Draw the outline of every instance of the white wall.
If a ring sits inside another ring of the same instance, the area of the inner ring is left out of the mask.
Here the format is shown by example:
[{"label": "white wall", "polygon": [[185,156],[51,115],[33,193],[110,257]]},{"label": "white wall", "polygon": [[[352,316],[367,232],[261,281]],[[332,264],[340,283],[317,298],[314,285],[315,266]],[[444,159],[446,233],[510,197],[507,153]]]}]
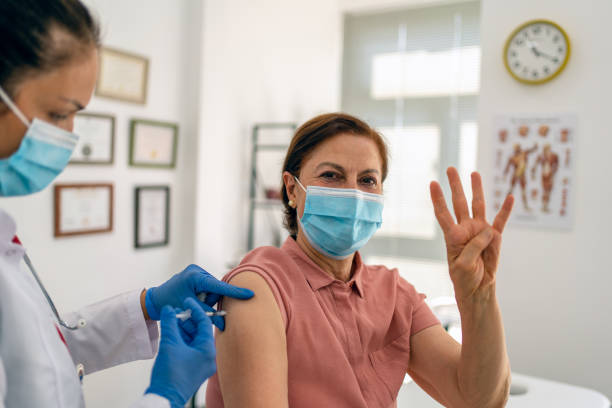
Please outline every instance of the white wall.
[{"label": "white wall", "polygon": [[221,276],[227,271],[227,264],[239,260],[246,251],[248,190],[251,128],[254,123],[267,121],[300,123],[319,113],[336,110],[338,106],[341,39],[340,15],[335,2],[326,0],[299,1],[249,0],[222,1],[206,0],[203,20],[202,93],[202,108],[200,124],[201,141],[198,157],[198,192],[195,257],[198,262],[208,267],[211,273]]},{"label": "white wall", "polygon": [[[609,43],[612,32],[608,17],[612,14],[612,3],[608,0],[594,0],[587,3],[570,0],[517,0],[510,2],[502,0],[483,0],[481,17],[482,65],[482,80],[480,98],[480,169],[489,168],[491,147],[489,135],[493,134],[492,118],[497,113],[576,113],[578,117],[578,145],[575,175],[575,226],[571,232],[510,228],[506,232],[497,287],[504,317],[510,357],[514,371],[540,376],[594,388],[612,397],[612,320],[609,315],[612,310],[610,254],[612,187],[609,177],[609,158],[612,145],[609,127],[612,61]],[[502,60],[502,51],[506,38],[517,25],[534,18],[549,18],[566,29],[572,43],[572,56],[565,72],[551,83],[535,87],[522,85],[513,80],[505,70]]]},{"label": "white wall", "polygon": [[[115,220],[113,233],[75,238],[53,239],[52,187],[33,197],[3,200],[2,207],[17,219],[19,235],[38,268],[42,279],[60,311],[68,311],[121,292],[158,284],[193,261],[193,229],[195,170],[197,143],[198,59],[199,51],[201,6],[199,0],[91,0],[87,2],[100,17],[104,34],[104,44],[150,57],[150,69],[148,103],[144,106],[94,98],[89,111],[116,114],[116,150],[115,163],[112,167],[96,166],[79,167],[70,166],[57,182],[109,181],[115,184]],[[178,122],[180,127],[178,163],[176,170],[145,170],[128,167],[128,125],[131,117],[139,117]],[[135,185],[166,184],[171,185],[171,220],[170,245],[165,248],[133,250],[133,189]],[[125,407],[143,393],[149,381],[151,361],[129,364],[85,377],[84,386],[88,407]]]}]

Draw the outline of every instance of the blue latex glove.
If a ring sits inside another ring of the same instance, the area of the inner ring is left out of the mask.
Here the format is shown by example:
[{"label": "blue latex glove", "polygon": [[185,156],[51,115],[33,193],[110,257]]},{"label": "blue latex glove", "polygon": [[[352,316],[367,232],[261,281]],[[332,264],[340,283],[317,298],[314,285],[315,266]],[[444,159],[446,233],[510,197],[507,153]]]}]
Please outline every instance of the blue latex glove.
[{"label": "blue latex glove", "polygon": [[[168,305],[181,308],[185,299],[190,298],[196,300],[205,311],[213,311],[212,306],[216,304],[222,296],[226,296],[238,299],[248,299],[253,296],[253,292],[249,289],[239,288],[218,280],[200,267],[192,264],[160,286],[148,289],[145,298],[145,304],[149,317],[154,320],[159,320],[160,316],[159,312],[163,306]],[[212,318],[213,324],[223,331],[225,326],[225,319],[221,316],[216,316]],[[201,293],[206,293],[206,298],[204,304],[197,299],[197,295]]]},{"label": "blue latex glove", "polygon": [[[176,310],[169,306],[163,306],[161,313],[161,337],[158,354],[153,367],[150,385],[145,393],[156,394],[169,400],[172,408],[183,408],[188,399],[194,394],[204,381],[216,372],[216,366],[215,357],[216,353],[212,329],[211,320],[205,315],[204,311],[196,301],[190,298],[185,300],[184,309],[191,309],[191,317],[183,323],[176,316]],[[182,325],[188,323],[189,330],[185,330]]]}]

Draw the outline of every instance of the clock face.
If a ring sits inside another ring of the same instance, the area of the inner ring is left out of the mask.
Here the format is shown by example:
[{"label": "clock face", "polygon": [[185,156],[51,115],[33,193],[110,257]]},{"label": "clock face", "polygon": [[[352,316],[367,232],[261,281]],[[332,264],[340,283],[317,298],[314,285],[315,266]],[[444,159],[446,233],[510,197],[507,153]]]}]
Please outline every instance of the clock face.
[{"label": "clock face", "polygon": [[557,25],[551,22],[542,20],[527,23],[517,29],[509,38],[505,48],[504,57],[506,66],[514,78],[525,83],[537,84],[545,82],[555,77],[561,72],[567,63],[570,53],[569,39],[563,30]]}]

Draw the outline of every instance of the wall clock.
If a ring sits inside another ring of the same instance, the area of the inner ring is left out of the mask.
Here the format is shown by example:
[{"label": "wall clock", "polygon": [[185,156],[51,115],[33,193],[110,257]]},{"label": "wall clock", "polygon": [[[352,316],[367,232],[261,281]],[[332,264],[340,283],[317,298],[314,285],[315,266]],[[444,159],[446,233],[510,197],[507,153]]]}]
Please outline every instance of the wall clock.
[{"label": "wall clock", "polygon": [[546,20],[534,20],[525,23],[518,27],[508,38],[504,50],[504,60],[506,68],[515,79],[525,84],[540,84],[551,80],[560,74],[566,66],[570,56],[570,41],[565,31],[554,22]]}]

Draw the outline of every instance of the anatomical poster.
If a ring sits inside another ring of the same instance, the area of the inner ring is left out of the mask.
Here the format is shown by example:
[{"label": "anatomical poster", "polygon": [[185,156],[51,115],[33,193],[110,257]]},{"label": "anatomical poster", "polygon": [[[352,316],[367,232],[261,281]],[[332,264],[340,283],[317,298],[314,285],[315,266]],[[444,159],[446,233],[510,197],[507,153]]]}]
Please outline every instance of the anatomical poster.
[{"label": "anatomical poster", "polygon": [[576,158],[576,115],[534,115],[501,115],[495,118],[493,152],[493,170],[491,204],[496,214],[508,193],[515,196],[514,210],[508,224],[544,228],[571,229],[573,216],[574,165]]}]

